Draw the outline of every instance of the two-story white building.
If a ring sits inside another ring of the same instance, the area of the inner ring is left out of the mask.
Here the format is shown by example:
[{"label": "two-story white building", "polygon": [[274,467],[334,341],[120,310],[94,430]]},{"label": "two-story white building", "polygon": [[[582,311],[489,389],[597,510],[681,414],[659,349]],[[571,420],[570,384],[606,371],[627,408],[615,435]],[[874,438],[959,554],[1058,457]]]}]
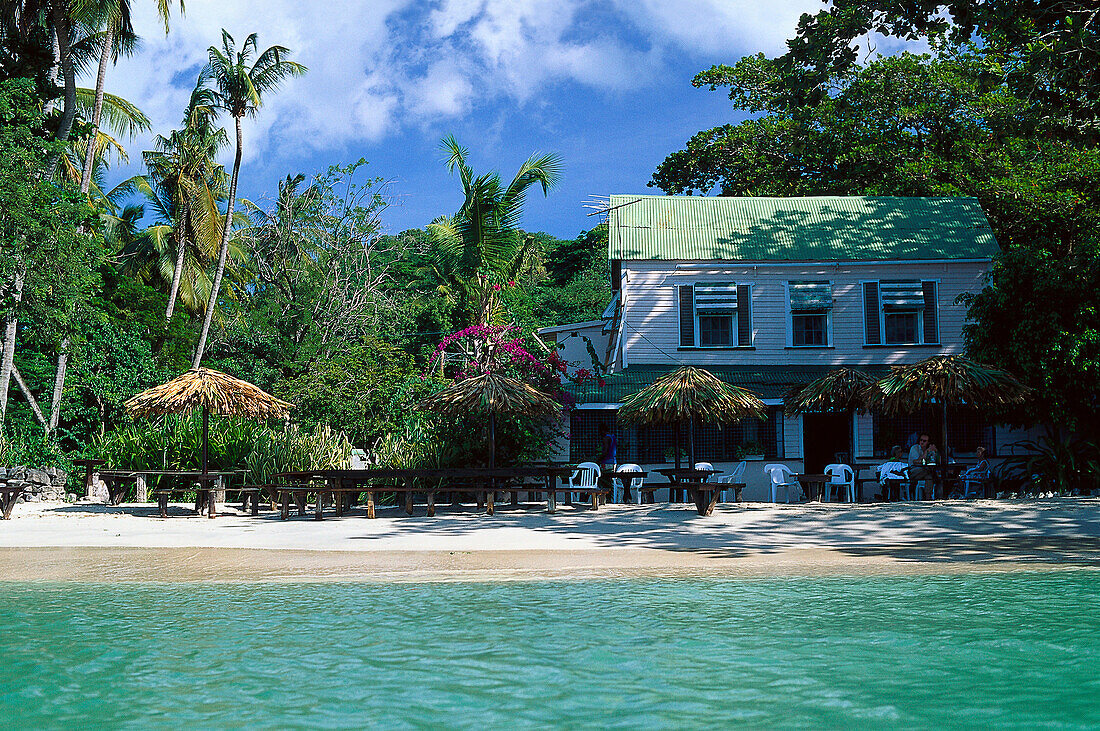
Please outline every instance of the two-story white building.
[{"label": "two-story white building", "polygon": [[[724,380],[755,392],[770,406],[768,420],[747,420],[735,426],[696,425],[696,458],[725,465],[746,457],[787,462],[797,471],[815,472],[849,449],[848,428],[855,428],[856,460],[885,456],[891,445],[907,446],[921,430],[938,439],[938,420],[932,412],[903,417],[861,416],[852,427],[843,414],[784,415],[783,394],[841,365],[883,374],[891,366],[962,351],[965,310],[958,296],[979,290],[999,248],[977,200],[968,198],[844,197],[756,198],[614,195],[609,202],[609,261],[614,298],[600,320],[542,329],[542,336],[556,340],[566,359],[587,365],[594,351],[608,371],[604,386],[589,384],[577,392],[579,406],[570,423],[569,461],[582,461],[599,455],[601,426],[612,425],[618,434],[619,463],[662,464],[672,460],[672,428],[629,428],[616,424],[615,412],[625,398],[681,364],[703,366]],[[958,413],[948,425],[961,456],[981,444],[997,451],[997,430],[977,413]],[[762,498],[764,474],[749,462],[747,498]]]}]

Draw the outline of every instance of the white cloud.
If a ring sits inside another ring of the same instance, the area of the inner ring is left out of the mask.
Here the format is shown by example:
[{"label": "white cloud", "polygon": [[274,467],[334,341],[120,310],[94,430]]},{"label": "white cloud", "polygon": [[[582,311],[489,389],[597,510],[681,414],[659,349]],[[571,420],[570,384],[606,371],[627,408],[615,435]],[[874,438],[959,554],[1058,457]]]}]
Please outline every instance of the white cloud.
[{"label": "white cloud", "polygon": [[[141,51],[109,72],[108,90],[135,101],[150,116],[158,133],[177,126],[197,71],[206,60],[206,47],[219,43],[223,26],[241,42],[247,33],[258,32],[260,48],[277,43],[289,47],[310,72],[273,93],[257,118],[245,123],[247,160],[279,154],[292,148],[333,149],[355,143],[376,142],[401,129],[443,119],[461,118],[484,104],[502,100],[522,104],[537,99],[547,85],[570,81],[596,90],[618,92],[657,82],[668,60],[686,55],[729,62],[756,49],[775,54],[792,32],[799,13],[822,7],[816,0],[441,0],[431,3],[420,0],[333,0],[323,3],[294,0],[187,0],[187,14],[173,13],[170,32],[166,37],[149,3],[135,3],[135,26],[146,37]],[[146,149],[149,140],[136,140],[130,149]]]}]

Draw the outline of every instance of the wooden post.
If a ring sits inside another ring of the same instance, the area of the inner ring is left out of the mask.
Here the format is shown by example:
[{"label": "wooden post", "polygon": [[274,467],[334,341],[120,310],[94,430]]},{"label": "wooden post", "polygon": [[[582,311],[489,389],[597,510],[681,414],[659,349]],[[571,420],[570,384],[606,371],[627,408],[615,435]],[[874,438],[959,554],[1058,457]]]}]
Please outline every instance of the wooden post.
[{"label": "wooden post", "polygon": [[320,489],[317,494],[314,519],[319,521],[323,519],[323,506],[325,498],[325,493],[323,489]]},{"label": "wooden post", "polygon": [[281,509],[280,520],[288,520],[289,518],[290,490],[282,491]]},{"label": "wooden post", "polygon": [[143,503],[148,501],[148,475],[145,473],[137,473],[136,478],[136,502]]},{"label": "wooden post", "polygon": [[366,494],[367,496],[367,508],[368,518],[373,519],[376,517],[375,511],[375,507],[374,494],[373,490],[368,490]]},{"label": "wooden post", "polygon": [[556,513],[556,493],[552,486],[546,493],[547,503],[547,512],[551,514]]},{"label": "wooden post", "polygon": [[413,492],[407,489],[405,493],[405,510],[408,515],[412,515],[413,511]]},{"label": "wooden post", "polygon": [[427,517],[435,517],[435,491],[429,491],[426,496],[427,506]]},{"label": "wooden post", "polygon": [[495,514],[494,505],[494,492],[491,488],[486,495],[486,513],[491,516]]}]

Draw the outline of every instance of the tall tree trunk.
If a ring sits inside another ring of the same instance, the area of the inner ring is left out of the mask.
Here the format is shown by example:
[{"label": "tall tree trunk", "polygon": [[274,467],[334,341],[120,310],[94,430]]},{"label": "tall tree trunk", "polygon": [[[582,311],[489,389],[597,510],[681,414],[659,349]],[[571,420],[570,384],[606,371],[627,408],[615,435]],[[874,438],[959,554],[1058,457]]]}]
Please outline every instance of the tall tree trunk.
[{"label": "tall tree trunk", "polygon": [[[14,310],[9,315],[5,323],[3,355],[0,359],[0,432],[2,432],[5,420],[8,401],[8,396],[14,362],[14,357],[18,317]],[[16,305],[21,301],[23,290],[25,273],[23,269],[17,268],[15,274],[13,282],[13,299]]]},{"label": "tall tree trunk", "polygon": [[59,140],[67,140],[71,131],[76,114],[76,82],[75,77],[76,71],[72,56],[70,44],[70,20],[66,11],[66,6],[60,3],[54,3],[51,13],[56,39],[58,43],[61,72],[64,84],[64,103],[59,126],[54,137]]},{"label": "tall tree trunk", "polygon": [[40,423],[46,430],[48,437],[49,431],[46,419],[36,399],[21,375],[17,367],[13,363],[12,370],[12,376],[25,397],[33,413]]},{"label": "tall tree trunk", "polygon": [[[103,40],[103,46],[99,62],[96,82],[93,112],[91,122],[96,131],[99,127],[103,104],[105,77],[114,41],[114,26],[112,22],[108,21]],[[94,129],[88,142],[81,180],[81,192],[88,196],[92,179],[95,154],[95,132]]]},{"label": "tall tree trunk", "polygon": [[[51,36],[51,42],[53,54],[53,65],[48,73],[49,78],[53,86],[57,86],[60,80],[60,68],[61,62],[60,47],[58,43],[56,34]],[[57,102],[56,98],[50,98],[44,106],[44,112],[46,116],[50,115],[56,107]]]},{"label": "tall tree trunk", "polygon": [[235,199],[243,146],[243,136],[240,117],[235,117],[236,135],[236,148],[233,171],[230,184],[227,208],[216,271],[206,308],[203,327],[196,350],[192,368],[198,368],[201,364],[205,349],[213,314],[217,301],[226,263],[227,254],[235,205]]},{"label": "tall tree trunk", "polygon": [[56,430],[59,420],[64,386],[66,378],[71,345],[71,338],[67,336],[62,341],[58,357],[53,388],[49,422],[47,428],[47,433],[52,433]]},{"label": "tall tree trunk", "polygon": [[169,328],[171,319],[173,315],[181,281],[186,252],[185,231],[190,221],[185,207],[182,215],[173,234],[177,247],[177,253],[165,316],[165,330]]}]

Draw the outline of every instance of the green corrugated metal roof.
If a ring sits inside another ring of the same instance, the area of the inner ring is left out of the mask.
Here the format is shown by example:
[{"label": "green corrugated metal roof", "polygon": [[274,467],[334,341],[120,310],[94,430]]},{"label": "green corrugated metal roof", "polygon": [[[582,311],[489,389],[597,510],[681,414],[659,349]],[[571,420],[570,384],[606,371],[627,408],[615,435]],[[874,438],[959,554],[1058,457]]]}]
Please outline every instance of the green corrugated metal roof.
[{"label": "green corrugated metal roof", "polygon": [[1000,250],[976,198],[956,197],[786,197],[610,196],[609,227],[609,255],[611,259],[795,261],[972,259],[991,257]]},{"label": "green corrugated metal roof", "polygon": [[[705,368],[725,382],[747,389],[765,399],[782,398],[792,386],[807,384],[839,366],[819,365],[789,365],[785,366],[744,366],[710,367]],[[619,373],[607,377],[603,387],[591,381],[579,387],[573,386],[567,389],[577,398],[577,403],[622,403],[626,398],[649,385],[657,378],[679,367],[675,365],[661,366],[651,365],[631,366]],[[889,371],[889,366],[845,366],[864,371],[876,376],[885,376]]]}]

